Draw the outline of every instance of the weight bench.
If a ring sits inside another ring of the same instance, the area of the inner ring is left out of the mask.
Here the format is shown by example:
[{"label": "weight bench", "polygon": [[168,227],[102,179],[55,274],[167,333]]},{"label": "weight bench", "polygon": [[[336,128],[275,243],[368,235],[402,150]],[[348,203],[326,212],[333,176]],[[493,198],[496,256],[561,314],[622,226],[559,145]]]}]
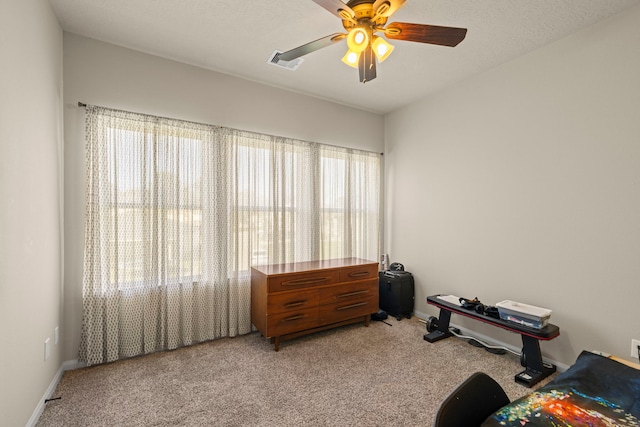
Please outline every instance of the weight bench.
[{"label": "weight bench", "polygon": [[556,371],[556,366],[543,362],[539,344],[540,340],[550,340],[560,335],[559,326],[548,324],[540,329],[529,327],[505,320],[493,318],[461,307],[439,298],[437,294],[426,298],[428,303],[440,308],[440,312],[436,329],[425,335],[423,339],[431,343],[453,336],[449,329],[451,314],[454,313],[467,317],[520,334],[522,338],[523,346],[521,356],[521,363],[525,370],[515,375],[515,381],[529,388]]}]

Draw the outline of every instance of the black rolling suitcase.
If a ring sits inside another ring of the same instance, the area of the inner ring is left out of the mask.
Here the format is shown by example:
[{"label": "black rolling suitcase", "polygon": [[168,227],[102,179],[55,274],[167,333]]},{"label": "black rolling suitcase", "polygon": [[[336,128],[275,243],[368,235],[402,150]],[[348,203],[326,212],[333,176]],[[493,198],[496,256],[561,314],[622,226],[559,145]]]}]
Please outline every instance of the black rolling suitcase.
[{"label": "black rolling suitcase", "polygon": [[388,270],[383,272],[379,272],[379,307],[390,315],[394,316],[397,320],[401,320],[403,316],[410,319],[414,309],[414,279],[411,273],[404,271],[394,271]]}]

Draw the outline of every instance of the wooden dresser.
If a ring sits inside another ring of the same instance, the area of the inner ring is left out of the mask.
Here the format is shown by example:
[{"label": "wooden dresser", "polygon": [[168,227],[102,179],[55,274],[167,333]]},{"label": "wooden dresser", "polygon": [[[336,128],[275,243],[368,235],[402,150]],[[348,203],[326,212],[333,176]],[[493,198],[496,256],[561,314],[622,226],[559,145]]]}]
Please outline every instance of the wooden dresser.
[{"label": "wooden dresser", "polygon": [[347,258],[330,260],[303,262],[275,265],[257,266],[251,269],[251,321],[264,337],[271,339],[276,351],[279,351],[280,341],[327,329],[352,323],[363,322],[368,326],[370,315],[378,311],[378,263],[357,258]]}]

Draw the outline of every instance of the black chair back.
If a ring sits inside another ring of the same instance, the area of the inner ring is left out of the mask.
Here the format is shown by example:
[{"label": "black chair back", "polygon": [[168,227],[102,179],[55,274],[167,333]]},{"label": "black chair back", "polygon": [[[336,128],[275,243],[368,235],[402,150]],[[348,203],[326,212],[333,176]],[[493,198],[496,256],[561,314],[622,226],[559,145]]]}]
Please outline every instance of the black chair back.
[{"label": "black chair back", "polygon": [[494,412],[511,402],[502,388],[493,378],[482,372],[476,372],[455,389],[442,403],[436,415],[435,427],[478,427]]}]

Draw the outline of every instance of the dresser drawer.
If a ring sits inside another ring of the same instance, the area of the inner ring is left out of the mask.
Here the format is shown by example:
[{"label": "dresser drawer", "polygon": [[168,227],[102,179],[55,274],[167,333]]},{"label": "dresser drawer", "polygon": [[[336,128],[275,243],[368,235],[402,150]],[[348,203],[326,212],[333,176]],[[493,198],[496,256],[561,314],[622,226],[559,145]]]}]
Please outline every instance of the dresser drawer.
[{"label": "dresser drawer", "polygon": [[335,303],[338,303],[346,301],[360,300],[372,297],[378,298],[379,287],[378,278],[368,280],[348,283],[341,285],[327,287],[320,289],[320,305]]},{"label": "dresser drawer", "polygon": [[319,303],[319,290],[315,289],[309,289],[292,292],[281,292],[268,295],[267,308],[267,314],[274,314],[286,312],[297,311],[312,307],[316,307]]},{"label": "dresser drawer", "polygon": [[267,337],[279,336],[299,331],[316,327],[320,324],[319,311],[318,307],[313,307],[308,309],[270,315],[269,314],[267,321]]},{"label": "dresser drawer", "polygon": [[255,266],[251,268],[251,321],[263,336],[271,339],[275,350],[279,350],[281,341],[347,324],[363,322],[368,325],[368,315],[378,311],[379,297],[378,263],[359,258],[345,258]]},{"label": "dresser drawer", "polygon": [[274,292],[287,291],[311,287],[329,285],[337,283],[339,278],[338,270],[325,270],[321,271],[317,271],[305,272],[280,276],[270,277],[268,280],[268,292]]},{"label": "dresser drawer", "polygon": [[322,323],[328,323],[337,322],[362,316],[367,316],[367,315],[378,312],[378,298],[377,296],[364,299],[347,301],[320,306],[320,315]]},{"label": "dresser drawer", "polygon": [[368,265],[362,265],[350,267],[345,267],[340,270],[339,282],[347,282],[374,278],[377,279],[378,277],[378,264],[370,264]]}]

